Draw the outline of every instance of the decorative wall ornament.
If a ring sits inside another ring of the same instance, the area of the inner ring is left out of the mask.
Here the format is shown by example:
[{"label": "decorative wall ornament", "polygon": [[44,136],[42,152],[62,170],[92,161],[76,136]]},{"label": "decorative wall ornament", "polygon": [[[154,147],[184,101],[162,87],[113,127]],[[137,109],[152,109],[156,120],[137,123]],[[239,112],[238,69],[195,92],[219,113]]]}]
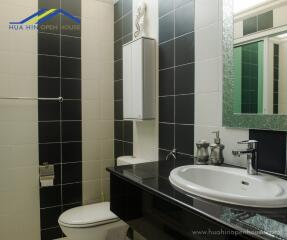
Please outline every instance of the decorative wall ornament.
[{"label": "decorative wall ornament", "polygon": [[140,1],[137,7],[136,13],[136,17],[135,22],[136,30],[134,34],[134,37],[137,38],[144,36],[145,33],[144,32],[145,19],[146,11],[147,7],[145,1],[143,0],[141,1]]}]

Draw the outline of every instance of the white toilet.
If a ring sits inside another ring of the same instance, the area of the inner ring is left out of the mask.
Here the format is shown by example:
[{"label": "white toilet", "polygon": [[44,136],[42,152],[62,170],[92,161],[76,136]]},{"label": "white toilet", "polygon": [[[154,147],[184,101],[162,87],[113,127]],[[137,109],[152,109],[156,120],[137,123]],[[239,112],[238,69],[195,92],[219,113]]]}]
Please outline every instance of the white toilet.
[{"label": "white toilet", "polygon": [[[128,225],[124,222],[120,220],[117,216],[110,211],[110,202],[103,202],[74,208],[69,210],[65,212],[60,216],[58,221],[60,226],[62,230],[69,240],[105,240],[108,238],[120,240],[125,240],[128,229]],[[134,158],[129,156],[126,156],[117,158],[117,162],[118,166],[123,165],[136,164],[146,162],[145,160],[141,159]],[[109,235],[115,234],[116,239]]]}]

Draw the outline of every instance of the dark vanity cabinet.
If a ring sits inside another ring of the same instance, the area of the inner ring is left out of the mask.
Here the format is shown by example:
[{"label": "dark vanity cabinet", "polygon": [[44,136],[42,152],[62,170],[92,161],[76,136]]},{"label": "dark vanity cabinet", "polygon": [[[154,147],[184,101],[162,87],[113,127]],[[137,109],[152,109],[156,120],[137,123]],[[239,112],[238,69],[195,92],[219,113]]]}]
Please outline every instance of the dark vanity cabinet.
[{"label": "dark vanity cabinet", "polygon": [[[141,187],[142,183],[132,181],[111,172],[111,210],[123,220],[130,225],[131,228],[138,232],[148,240],[171,240],[176,239],[180,240],[197,239],[252,239],[251,237],[245,236],[234,230],[191,210],[179,202],[164,197],[152,189],[145,188]],[[177,199],[184,199],[186,204],[189,200],[192,206],[194,200],[178,192],[175,192]],[[162,184],[162,189],[167,182],[163,181],[162,183],[158,182],[156,184]],[[167,191],[170,186],[166,186]],[[151,186],[153,180],[151,179]]]}]

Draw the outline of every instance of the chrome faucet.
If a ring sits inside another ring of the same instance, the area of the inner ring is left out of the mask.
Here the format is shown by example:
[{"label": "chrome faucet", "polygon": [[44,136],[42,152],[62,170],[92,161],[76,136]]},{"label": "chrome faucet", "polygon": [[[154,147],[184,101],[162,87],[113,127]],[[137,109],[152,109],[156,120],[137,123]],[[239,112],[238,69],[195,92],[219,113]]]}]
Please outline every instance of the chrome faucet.
[{"label": "chrome faucet", "polygon": [[248,140],[244,141],[238,142],[238,144],[247,144],[247,148],[246,150],[242,150],[232,151],[233,155],[236,156],[241,157],[239,156],[243,155],[247,154],[247,173],[250,175],[257,175],[258,173],[258,165],[257,167],[258,159],[258,141],[254,140]]}]

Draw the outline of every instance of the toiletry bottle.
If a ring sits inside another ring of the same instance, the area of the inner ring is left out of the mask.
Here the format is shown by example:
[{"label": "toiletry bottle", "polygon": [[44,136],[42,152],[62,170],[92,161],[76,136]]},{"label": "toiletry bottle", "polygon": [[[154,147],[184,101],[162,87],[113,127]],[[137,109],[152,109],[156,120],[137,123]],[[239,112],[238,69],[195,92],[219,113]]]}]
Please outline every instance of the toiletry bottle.
[{"label": "toiletry bottle", "polygon": [[219,165],[223,164],[224,160],[223,153],[224,148],[225,148],[223,144],[221,144],[221,141],[219,135],[219,131],[215,131],[217,132],[212,132],[216,134],[216,136],[214,140],[214,143],[210,145],[211,150],[209,159],[210,163],[210,164],[215,165]]},{"label": "toiletry bottle", "polygon": [[208,150],[209,144],[209,143],[204,140],[202,140],[196,143],[197,149],[196,160],[196,164],[200,165],[204,165],[208,164],[209,154]]}]

